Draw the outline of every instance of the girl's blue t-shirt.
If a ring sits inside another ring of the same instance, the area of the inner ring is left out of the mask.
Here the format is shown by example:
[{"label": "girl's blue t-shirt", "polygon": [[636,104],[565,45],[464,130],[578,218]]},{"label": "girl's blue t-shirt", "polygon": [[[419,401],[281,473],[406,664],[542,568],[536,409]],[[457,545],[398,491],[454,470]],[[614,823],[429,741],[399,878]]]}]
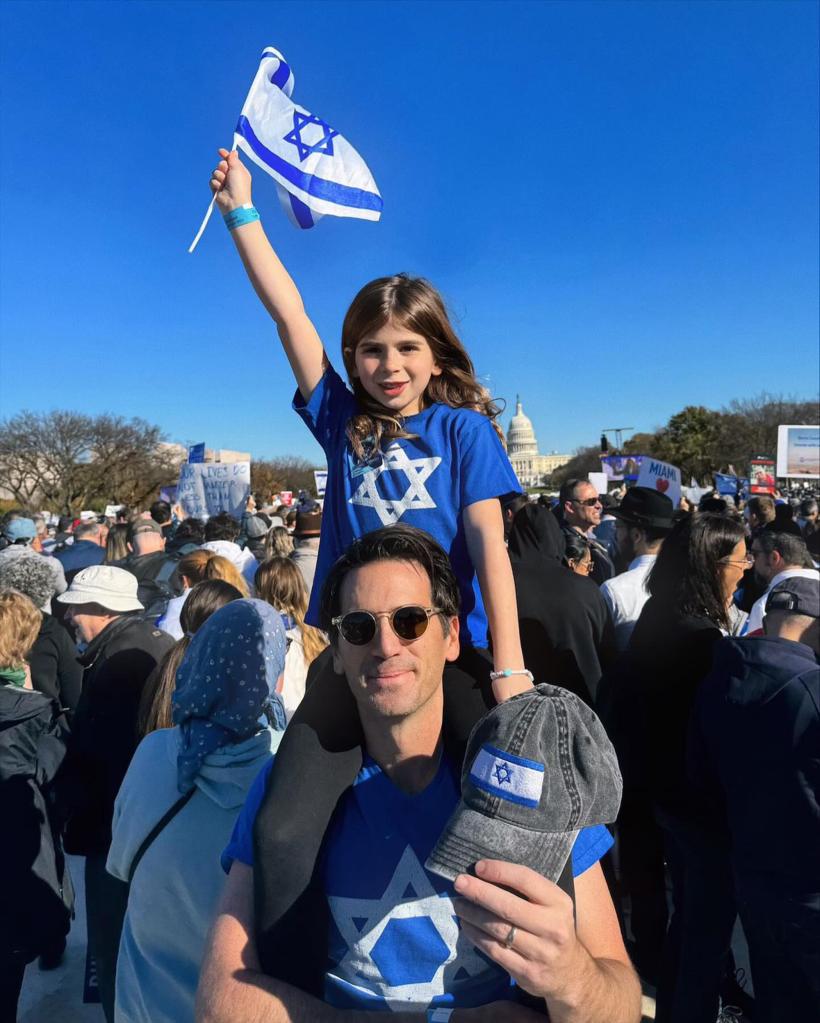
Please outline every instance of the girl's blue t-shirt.
[{"label": "girl's blue t-shirt", "polygon": [[[331,918],[324,1000],[337,1008],[377,1011],[422,1011],[431,1006],[470,1007],[512,997],[509,974],[477,951],[459,928],[453,902],[455,892],[451,882],[424,869],[424,864],[459,800],[459,779],[445,756],[434,779],[422,792],[412,795],[400,791],[370,756],[366,758],[352,788],[341,800],[326,839],[320,869]],[[252,785],[220,862],[227,873],[234,860],[253,867],[253,825],[264,795],[273,760],[262,769]],[[571,854],[573,876],[578,877],[600,859],[614,843],[607,829],[599,825],[579,830]]]},{"label": "girl's blue t-shirt", "polygon": [[297,390],[293,405],[327,455],[328,475],[316,572],[306,621],[317,627],[321,587],[332,565],[355,539],[382,527],[402,522],[428,532],[448,554],[461,591],[461,642],[476,647],[487,647],[487,620],[475,571],[467,547],[462,511],[471,504],[522,490],[502,444],[489,418],[477,412],[437,403],[404,421],[406,431],[415,436],[391,441],[371,466],[358,465],[346,435],[347,422],[360,411],[355,397],[332,367],[328,368],[306,404]]}]

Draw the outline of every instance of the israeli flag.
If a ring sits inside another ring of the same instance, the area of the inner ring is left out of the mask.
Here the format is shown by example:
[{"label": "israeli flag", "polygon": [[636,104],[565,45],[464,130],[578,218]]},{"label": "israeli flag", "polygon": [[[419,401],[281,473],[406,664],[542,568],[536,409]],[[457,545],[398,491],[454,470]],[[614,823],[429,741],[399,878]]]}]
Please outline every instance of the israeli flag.
[{"label": "israeli flag", "polygon": [[291,221],[300,228],[311,228],[324,214],[378,221],[381,215],[383,201],[370,171],[359,154],[342,135],[321,118],[291,101],[294,84],[293,72],[282,54],[270,45],[262,53],[259,67],[244,104],[235,130],[234,143],[252,160],[275,179],[280,200]]},{"label": "israeli flag", "polygon": [[502,751],[488,744],[484,744],[474,759],[469,775],[471,783],[483,791],[521,805],[534,808],[539,806],[543,787],[545,769],[543,764]]}]

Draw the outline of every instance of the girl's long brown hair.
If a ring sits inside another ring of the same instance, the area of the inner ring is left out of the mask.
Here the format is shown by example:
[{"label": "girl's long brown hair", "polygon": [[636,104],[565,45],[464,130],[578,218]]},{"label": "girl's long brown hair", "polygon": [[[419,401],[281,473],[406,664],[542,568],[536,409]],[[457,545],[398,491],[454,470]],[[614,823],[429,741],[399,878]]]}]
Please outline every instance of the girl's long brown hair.
[{"label": "girl's long brown hair", "polygon": [[425,404],[439,402],[454,408],[468,408],[489,417],[503,444],[503,433],[495,421],[501,410],[484,387],[477,381],[473,364],[451,324],[441,295],[427,280],[402,274],[374,280],[364,286],[354,299],[345,317],[342,330],[342,352],[345,367],[361,410],[347,425],[347,435],[356,457],[363,458],[365,439],[372,437],[375,450],[385,441],[407,436],[401,418],[392,415],[365,391],[355,373],[355,351],[360,342],[388,322],[424,337],[442,374],[431,377],[423,397]]},{"label": "girl's long brown hair", "polygon": [[287,557],[278,556],[267,559],[259,565],[255,578],[255,586],[258,598],[267,602],[279,612],[287,614],[295,620],[301,634],[306,664],[310,664],[328,644],[323,632],[304,623],[304,618],[308,605],[308,591],[303,577],[297,565]]}]

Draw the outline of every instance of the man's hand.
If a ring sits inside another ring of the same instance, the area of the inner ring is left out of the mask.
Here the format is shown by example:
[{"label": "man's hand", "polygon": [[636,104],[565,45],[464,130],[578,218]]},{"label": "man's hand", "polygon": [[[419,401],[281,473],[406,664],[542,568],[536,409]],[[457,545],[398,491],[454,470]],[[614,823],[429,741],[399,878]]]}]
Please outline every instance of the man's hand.
[{"label": "man's hand", "polygon": [[[528,867],[496,860],[483,860],[476,864],[476,877],[463,874],[455,880],[455,889],[461,898],[456,900],[456,910],[463,923],[463,931],[476,947],[508,972],[521,988],[539,998],[561,998],[565,989],[571,988],[589,960],[589,955],[577,939],[571,898],[556,885]],[[515,927],[511,948],[504,946]]]},{"label": "man's hand", "polygon": [[221,147],[218,151],[221,158],[219,163],[212,173],[210,184],[211,189],[216,195],[216,205],[224,215],[234,209],[247,203],[251,203],[251,176],[240,160],[236,150],[230,152]]}]

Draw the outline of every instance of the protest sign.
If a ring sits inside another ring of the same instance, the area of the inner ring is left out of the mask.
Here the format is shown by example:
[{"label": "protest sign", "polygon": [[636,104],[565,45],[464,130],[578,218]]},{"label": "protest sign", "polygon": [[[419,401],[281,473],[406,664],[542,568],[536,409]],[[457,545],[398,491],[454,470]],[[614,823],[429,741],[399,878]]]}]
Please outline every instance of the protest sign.
[{"label": "protest sign", "polygon": [[610,455],[601,457],[602,471],[606,473],[608,480],[612,482],[629,481],[636,480],[640,471],[641,464],[646,456],[640,455]]},{"label": "protest sign", "polygon": [[314,470],[314,478],[317,496],[322,497],[324,496],[326,488],[328,474],[326,470]]},{"label": "protest sign", "polygon": [[816,425],[779,425],[778,430],[777,459],[777,477],[785,477],[820,478],[820,428]]},{"label": "protest sign", "polygon": [[178,488],[178,500],[186,514],[191,517],[205,518],[226,511],[238,519],[242,517],[250,492],[250,461],[231,463],[186,463],[181,466]]},{"label": "protest sign", "polygon": [[755,456],[750,459],[750,486],[749,490],[752,495],[774,494],[775,489],[775,465],[774,460],[766,456]]},{"label": "protest sign", "polygon": [[104,511],[104,516],[107,518],[115,518],[121,509],[125,507],[124,505],[120,504],[107,504]]},{"label": "protest sign", "polygon": [[588,477],[589,483],[593,485],[599,495],[607,493],[607,484],[608,478],[606,472],[589,472]]},{"label": "protest sign", "polygon": [[673,506],[677,508],[680,502],[681,494],[681,474],[678,468],[670,464],[646,456],[642,461],[637,481],[638,486],[654,489],[668,496],[673,501]]},{"label": "protest sign", "polygon": [[204,463],[205,459],[205,442],[189,446],[188,451],[188,462],[192,464],[200,463]]}]

